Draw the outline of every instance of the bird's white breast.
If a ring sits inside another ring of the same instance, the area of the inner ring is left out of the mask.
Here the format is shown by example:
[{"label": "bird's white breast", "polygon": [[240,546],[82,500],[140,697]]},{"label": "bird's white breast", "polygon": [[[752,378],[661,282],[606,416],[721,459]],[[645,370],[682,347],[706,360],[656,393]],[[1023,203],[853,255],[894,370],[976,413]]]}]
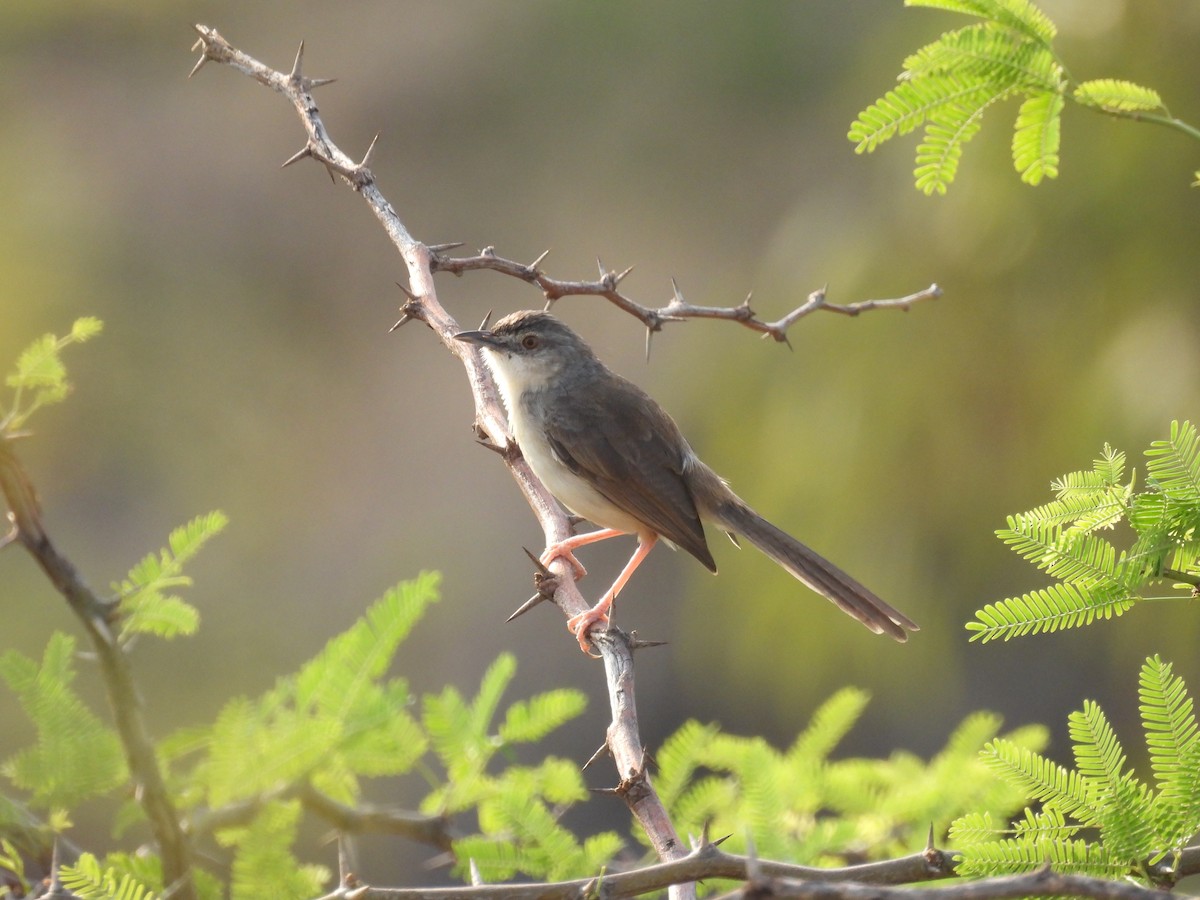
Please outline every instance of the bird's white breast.
[{"label": "bird's white breast", "polygon": [[527,390],[537,390],[549,374],[528,358],[505,354],[485,347],[485,357],[494,375],[508,414],[510,428],[524,456],[534,473],[545,486],[568,510],[600,526],[636,534],[644,527],[637,520],[618,509],[582,478],[573,472],[556,457],[541,425],[535,421],[520,399]]}]

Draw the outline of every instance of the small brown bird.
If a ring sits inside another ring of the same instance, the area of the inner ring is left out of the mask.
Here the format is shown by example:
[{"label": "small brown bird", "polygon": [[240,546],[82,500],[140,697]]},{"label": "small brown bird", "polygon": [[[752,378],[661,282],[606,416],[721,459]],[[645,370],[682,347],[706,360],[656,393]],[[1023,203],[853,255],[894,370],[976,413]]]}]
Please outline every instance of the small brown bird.
[{"label": "small brown bird", "polygon": [[480,346],[505,402],[512,432],[533,472],[569,511],[600,526],[601,530],[575,536],[549,546],[542,556],[544,565],[559,557],[569,561],[578,576],[585,571],[572,552],[587,544],[624,534],[637,535],[639,545],[618,578],[595,606],[567,622],[585,653],[588,649],[588,631],[594,624],[606,622],[613,600],[660,538],[687,551],[714,573],[717,567],[707,545],[702,522],[707,521],[731,534],[745,537],[789,573],[872,630],[902,641],[919,627],[849,575],[757,514],[696,456],[669,415],[640,388],[608,369],[576,333],[545,311],[522,311],[505,316],[489,331],[460,332],[455,338]]}]

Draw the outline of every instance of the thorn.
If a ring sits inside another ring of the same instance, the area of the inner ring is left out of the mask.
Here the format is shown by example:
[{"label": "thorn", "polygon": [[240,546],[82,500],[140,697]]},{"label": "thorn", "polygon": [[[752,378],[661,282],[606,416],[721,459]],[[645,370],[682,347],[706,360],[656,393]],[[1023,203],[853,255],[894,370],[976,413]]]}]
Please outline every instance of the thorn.
[{"label": "thorn", "polygon": [[608,273],[599,257],[598,256],[596,260],[599,271],[599,274],[602,281],[605,279]]},{"label": "thorn", "polygon": [[647,363],[650,359],[651,343],[653,330],[647,325],[645,339],[645,357]]},{"label": "thorn", "polygon": [[358,165],[358,169],[364,169],[368,167],[370,159],[374,151],[380,136],[377,132],[372,139],[366,151],[362,160]]},{"label": "thorn", "polygon": [[672,304],[684,304],[685,302],[684,298],[674,277],[670,279],[673,291]]},{"label": "thorn", "polygon": [[598,761],[605,753],[609,751],[609,747],[607,741],[602,744],[582,766],[580,770],[586,770],[594,763]]},{"label": "thorn", "polygon": [[726,536],[727,536],[736,548],[741,549],[741,545],[739,541],[738,537],[735,533],[731,532],[726,532]]},{"label": "thorn", "polygon": [[552,577],[553,574],[542,561],[539,557],[534,555],[528,548],[522,547],[522,549],[542,575],[548,577]]},{"label": "thorn", "polygon": [[619,284],[626,276],[632,272],[635,267],[634,265],[631,265],[623,271],[615,276],[614,284]]},{"label": "thorn", "polygon": [[550,250],[549,248],[544,251],[531,263],[526,267],[532,272],[536,272],[539,266],[549,254]]},{"label": "thorn", "polygon": [[751,290],[747,295],[743,302],[742,301],[741,307],[749,311],[750,309],[750,303],[753,293]]},{"label": "thorn", "polygon": [[486,439],[477,439],[477,444],[503,457],[507,457],[507,452],[506,448],[501,446],[490,440]]},{"label": "thorn", "polygon": [[506,624],[513,621],[539,604],[547,599],[541,592],[535,594],[520,607],[504,620]]},{"label": "thorn", "polygon": [[479,868],[475,859],[473,857],[469,859],[470,881],[471,885],[476,887],[483,886],[484,884]]},{"label": "thorn", "polygon": [[931,822],[929,827],[925,852],[932,852],[935,848],[935,832],[933,823]]},{"label": "thorn", "polygon": [[601,794],[616,795],[621,792],[616,788],[588,788],[589,792],[595,794]]},{"label": "thorn", "polygon": [[632,651],[668,645],[670,641],[662,640],[643,640],[637,637],[636,630],[630,633],[629,642],[629,646]]},{"label": "thorn", "polygon": [[488,329],[491,317],[493,312],[490,308],[483,318],[477,330],[483,331]]},{"label": "thorn", "polygon": [[728,840],[732,835],[731,833],[714,840],[712,843],[714,846],[718,846]]},{"label": "thorn", "polygon": [[[208,61],[209,57],[205,54],[200,57],[200,58],[187,76],[190,80]],[[203,40],[198,40],[192,49],[194,51],[201,48],[203,44]]]},{"label": "thorn", "polygon": [[413,318],[407,313],[406,313],[389,328],[388,333],[394,332]]},{"label": "thorn", "polygon": [[281,164],[280,168],[286,168],[303,159],[313,157],[312,147],[307,145],[298,152]]},{"label": "thorn", "polygon": [[434,253],[439,253],[459,248],[464,246],[464,242],[459,241],[446,243],[426,245],[428,250]]},{"label": "thorn", "polygon": [[309,90],[313,90],[336,82],[338,78],[317,78],[313,79],[305,79],[304,83],[306,88]]},{"label": "thorn", "polygon": [[403,292],[410,301],[419,302],[419,297],[415,294],[405,285],[399,282],[395,282],[396,286]]},{"label": "thorn", "polygon": [[295,57],[293,67],[289,76],[290,81],[299,82],[301,78],[302,61],[305,47],[305,42],[301,40]]}]

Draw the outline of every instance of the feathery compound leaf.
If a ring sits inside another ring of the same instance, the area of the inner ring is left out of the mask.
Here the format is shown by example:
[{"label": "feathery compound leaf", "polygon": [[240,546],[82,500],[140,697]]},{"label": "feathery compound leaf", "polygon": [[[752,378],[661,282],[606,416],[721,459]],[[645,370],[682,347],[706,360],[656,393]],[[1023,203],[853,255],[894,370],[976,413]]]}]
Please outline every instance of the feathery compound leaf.
[{"label": "feathery compound leaf", "polygon": [[932,75],[949,76],[987,86],[997,92],[1014,88],[1056,92],[1062,87],[1062,67],[1050,51],[1038,43],[1014,41],[1012,35],[989,24],[980,24],[944,34],[906,59],[902,79]]},{"label": "feathery compound leaf", "polygon": [[935,8],[977,16],[1018,32],[1047,46],[1056,35],[1056,27],[1047,15],[1028,0],[905,0],[905,6]]},{"label": "feathery compound leaf", "polygon": [[517,701],[508,708],[499,730],[499,738],[506,743],[525,743],[537,741],[566,722],[581,714],[586,706],[586,698],[582,692],[571,689],[558,689],[539,694],[526,701]]},{"label": "feathery compound leaf", "polygon": [[279,900],[300,900],[320,894],[322,885],[328,881],[331,873],[322,866],[301,865],[292,852],[300,815],[300,805],[297,800],[285,803],[276,802],[268,803],[248,826],[221,834],[224,843],[235,845],[229,900],[258,900],[267,896]]},{"label": "feathery compound leaf", "polygon": [[996,825],[990,812],[983,813],[971,813],[956,820],[951,825],[949,831],[949,840],[953,846],[962,848],[976,843],[994,841],[998,836],[1011,833],[1010,829],[1002,828]]},{"label": "feathery compound leaf", "polygon": [[[0,427],[17,431],[39,407],[63,401],[69,392],[70,386],[66,379],[66,369],[59,353],[70,344],[84,342],[100,333],[103,326],[99,318],[86,317],[75,320],[70,332],[61,339],[49,333],[37,339],[19,355],[14,371],[5,378],[6,386],[16,389],[10,409],[0,403]],[[23,406],[23,396],[25,391],[34,391],[33,399]]]},{"label": "feathery compound leaf", "polygon": [[1111,112],[1159,111],[1164,109],[1160,95],[1154,90],[1128,81],[1113,79],[1097,79],[1080,83],[1073,92],[1075,100],[1084,105]]},{"label": "feathery compound leaf", "polygon": [[480,735],[485,735],[490,727],[501,698],[516,673],[516,657],[509,653],[501,653],[489,667],[481,680],[480,688],[471,708],[473,730]]},{"label": "feathery compound leaf", "polygon": [[985,746],[981,756],[988,766],[1008,781],[1026,791],[1031,798],[1053,804],[1063,813],[1074,817],[1085,824],[1096,824],[1088,806],[1090,793],[1088,779],[1078,772],[1064,768],[1041,754],[1005,739],[996,739]]},{"label": "feathery compound leaf", "polygon": [[923,76],[904,80],[882,98],[861,112],[850,128],[847,138],[856,143],[855,153],[871,152],[882,143],[894,136],[906,134],[925,123],[932,113],[948,105],[965,102],[981,91],[977,82],[941,76]]},{"label": "feathery compound leaf", "polygon": [[3,768],[17,786],[30,791],[36,803],[44,807],[71,807],[83,799],[104,793],[124,783],[128,775],[117,735],[102,724],[70,687],[75,675],[73,663],[76,641],[63,633],[53,633],[40,664],[13,649],[0,657],[0,673],[37,729],[38,742],[5,761]]},{"label": "feathery compound leaf", "polygon": [[1098,619],[1108,619],[1122,614],[1134,605],[1135,598],[1127,593],[1115,594],[1104,589],[1089,590],[1067,583],[1060,583],[1016,597],[1008,598],[995,604],[989,604],[976,612],[976,621],[966,623],[967,630],[974,632],[969,640],[987,642],[1000,638],[1005,640],[1030,634],[1048,633],[1089,624]]},{"label": "feathery compound leaf", "polygon": [[178,597],[165,594],[171,588],[189,586],[192,580],[183,574],[183,566],[199,552],[205,544],[228,524],[228,518],[223,512],[215,511],[198,517],[171,532],[168,539],[168,548],[163,548],[158,555],[150,554],[130,570],[127,579],[112,588],[121,596],[122,638],[138,633],[152,633],[165,638],[193,634],[198,625],[198,611]]},{"label": "feathery compound leaf", "polygon": [[655,777],[655,785],[664,805],[670,809],[674,805],[696,770],[702,763],[702,752],[710,745],[719,730],[713,725],[703,725],[695,720],[688,720],[673,734],[666,739],[655,755],[658,767]]},{"label": "feathery compound leaf", "polygon": [[154,900],[154,896],[145,885],[138,882],[128,873],[119,875],[113,867],[102,871],[100,862],[91,853],[83,853],[74,866],[67,865],[60,868],[59,876],[63,886],[83,900]]},{"label": "feathery compound leaf", "polygon": [[1118,590],[1121,585],[1118,577],[1115,547],[1102,539],[1090,534],[1077,535],[1071,540],[1064,540],[1059,527],[1052,522],[1044,522],[1030,515],[1008,516],[1008,528],[998,530],[996,535],[1015,552],[1056,578],[1084,586]]},{"label": "feathery compound leaf", "polygon": [[1146,660],[1141,670],[1139,691],[1140,709],[1152,766],[1159,792],[1160,813],[1156,818],[1157,829],[1167,847],[1176,847],[1200,830],[1200,736],[1193,710],[1193,702],[1181,677],[1172,676],[1172,666],[1155,656]]},{"label": "feathery compound leaf", "polygon": [[928,195],[935,193],[944,194],[955,176],[963,147],[979,130],[983,111],[1000,97],[988,89],[977,88],[958,102],[942,105],[929,115],[922,142],[918,145],[914,174],[917,188]]},{"label": "feathery compound leaf", "polygon": [[1094,701],[1086,700],[1082,710],[1071,713],[1068,720],[1070,736],[1073,740],[1077,770],[1088,779],[1094,793],[1102,794],[1111,793],[1123,778],[1126,756],[1116,735],[1101,708]]},{"label": "feathery compound leaf", "polygon": [[800,760],[824,761],[859,719],[871,697],[868,692],[855,688],[843,688],[828,699],[813,713],[808,726],[796,739],[787,754],[788,761],[794,763]]},{"label": "feathery compound leaf", "polygon": [[439,599],[440,575],[423,571],[414,579],[402,582],[388,590],[381,598],[371,605],[362,617],[343,633],[331,639],[318,655],[302,667],[296,677],[296,702],[298,707],[344,716],[358,704],[361,697],[372,692],[378,680],[387,670],[397,650],[430,605]]},{"label": "feathery compound leaf", "polygon": [[1152,442],[1151,449],[1146,452],[1148,475],[1165,495],[1172,499],[1189,503],[1200,503],[1200,439],[1194,426],[1189,422],[1172,421],[1169,440]]},{"label": "feathery compound leaf", "polygon": [[1129,861],[1116,858],[1102,845],[1082,840],[1056,840],[1043,838],[1035,840],[1014,839],[980,843],[970,846],[956,872],[964,876],[984,877],[1035,871],[1049,865],[1055,872],[1090,875],[1105,878],[1118,878],[1129,870]]},{"label": "feathery compound leaf", "polygon": [[1058,174],[1060,131],[1060,117],[1065,101],[1062,95],[1054,90],[1029,96],[1022,104],[1016,124],[1012,145],[1014,164],[1023,181],[1032,185],[1038,185],[1044,177],[1055,178]]}]

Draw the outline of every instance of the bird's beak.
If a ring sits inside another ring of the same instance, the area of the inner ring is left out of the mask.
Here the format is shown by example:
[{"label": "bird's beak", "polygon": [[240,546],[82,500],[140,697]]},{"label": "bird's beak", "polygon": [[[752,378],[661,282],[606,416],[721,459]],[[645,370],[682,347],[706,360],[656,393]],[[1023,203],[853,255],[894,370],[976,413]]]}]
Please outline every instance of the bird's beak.
[{"label": "bird's beak", "polygon": [[500,348],[501,342],[491,331],[465,331],[454,334],[454,339],[484,347]]}]

